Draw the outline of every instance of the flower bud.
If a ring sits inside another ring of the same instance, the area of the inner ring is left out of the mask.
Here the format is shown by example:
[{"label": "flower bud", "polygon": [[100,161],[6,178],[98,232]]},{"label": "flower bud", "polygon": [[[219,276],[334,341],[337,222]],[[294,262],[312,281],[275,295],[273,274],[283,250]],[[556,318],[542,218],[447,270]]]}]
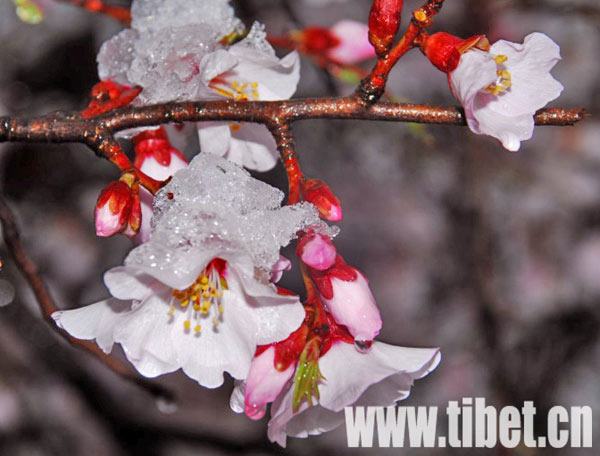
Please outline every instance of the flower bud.
[{"label": "flower bud", "polygon": [[391,48],[400,25],[403,4],[403,0],[374,0],[371,9],[369,19],[369,40],[379,57],[383,57]]},{"label": "flower bud", "polygon": [[139,192],[139,185],[135,179],[131,174],[127,173],[118,181],[112,182],[104,188],[99,197],[96,205],[95,214],[96,234],[101,237],[109,237],[121,232],[129,236],[135,235],[140,228],[141,218],[141,212]]},{"label": "flower bud", "polygon": [[253,420],[260,420],[265,414],[267,404],[275,400],[293,374],[295,369],[295,364],[290,364],[285,370],[281,371],[277,370],[275,366],[275,347],[271,346],[260,354],[256,355],[251,364],[246,382],[244,402],[246,415]]},{"label": "flower bud", "polygon": [[316,270],[323,271],[329,269],[335,262],[337,254],[336,248],[329,237],[320,234],[312,233],[301,237],[297,246],[297,254],[305,264]]},{"label": "flower bud", "polygon": [[306,179],[302,185],[302,190],[305,200],[315,205],[323,218],[329,221],[336,222],[342,220],[343,216],[340,200],[335,195],[326,183],[318,179]]},{"label": "flower bud", "polygon": [[138,134],[133,139],[135,155],[135,167],[150,177],[156,180],[163,181],[174,175],[177,170],[187,167],[187,160],[181,152],[170,144],[165,130],[163,127],[153,130],[148,130]]},{"label": "flower bud", "polygon": [[423,42],[421,46],[423,52],[431,62],[435,66],[440,70],[447,73],[454,71],[457,67],[460,61],[462,54],[473,48],[477,48],[485,51],[489,50],[489,42],[484,35],[476,35],[466,39],[460,38],[445,32],[438,32],[427,37]]},{"label": "flower bud", "polygon": [[359,272],[355,270],[357,279],[349,281],[338,278],[334,276],[330,277],[332,292],[332,297],[328,300],[325,296],[323,300],[336,322],[347,327],[348,330],[357,341],[371,341],[379,334],[382,324],[380,313],[367,281],[365,277]]},{"label": "flower bud", "polygon": [[296,41],[303,52],[317,56],[324,56],[342,65],[352,65],[371,58],[375,57],[375,51],[369,41],[368,35],[369,31],[367,25],[360,22],[349,20],[341,20],[330,28],[316,27],[308,27],[301,31],[292,34],[292,38]]},{"label": "flower bud", "polygon": [[[171,177],[179,170],[187,167],[187,161],[184,155],[170,144],[166,131],[163,127],[156,129],[146,130],[136,135],[133,140],[135,155],[134,166],[148,176],[156,180],[163,181]],[[140,191],[141,203],[141,227],[135,241],[139,244],[147,241],[150,235],[154,196],[143,187]]]}]

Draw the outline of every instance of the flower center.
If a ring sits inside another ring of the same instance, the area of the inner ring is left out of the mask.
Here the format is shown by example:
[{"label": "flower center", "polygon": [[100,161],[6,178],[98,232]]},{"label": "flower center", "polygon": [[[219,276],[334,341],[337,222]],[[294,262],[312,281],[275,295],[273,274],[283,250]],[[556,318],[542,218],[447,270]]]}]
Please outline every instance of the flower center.
[{"label": "flower center", "polygon": [[[218,94],[224,97],[237,101],[256,101],[259,99],[258,84],[257,82],[240,82],[235,80],[231,81],[228,81],[224,78],[219,76],[210,81],[209,87]],[[238,123],[231,123],[230,126],[232,133],[236,133],[241,129],[241,125]]]},{"label": "flower center", "polygon": [[510,72],[504,64],[507,62],[508,58],[506,55],[497,55],[494,59],[497,66],[497,73],[498,79],[493,83],[485,89],[489,93],[495,96],[498,96],[508,91],[512,86],[512,76]]},{"label": "flower center", "polygon": [[202,330],[201,320],[212,317],[213,330],[217,330],[219,325],[223,320],[224,308],[222,302],[223,292],[228,289],[227,281],[224,276],[226,265],[226,261],[219,259],[214,259],[208,265],[192,285],[184,290],[173,290],[171,303],[169,310],[169,316],[174,317],[177,305],[186,315],[183,325],[184,332],[189,333],[193,332],[198,336]]},{"label": "flower center", "polygon": [[229,98],[235,101],[255,101],[259,99],[258,84],[257,82],[240,82],[235,80],[229,81],[221,77],[217,77],[210,81],[209,87],[218,94],[224,97]]}]

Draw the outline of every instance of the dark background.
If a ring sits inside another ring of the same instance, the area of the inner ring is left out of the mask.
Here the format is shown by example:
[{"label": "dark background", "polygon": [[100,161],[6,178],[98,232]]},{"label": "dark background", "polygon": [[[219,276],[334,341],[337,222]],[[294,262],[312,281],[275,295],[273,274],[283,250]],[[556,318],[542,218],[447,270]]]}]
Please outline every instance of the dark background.
[{"label": "dark background", "polygon": [[[588,405],[600,411],[600,311],[600,125],[594,115],[576,128],[541,127],[519,153],[505,152],[493,139],[476,137],[463,128],[340,121],[308,121],[295,125],[298,148],[306,174],[327,180],[344,202],[345,218],[336,244],[348,261],[366,272],[384,316],[383,341],[408,346],[441,346],[444,361],[432,375],[417,383],[407,404],[445,406],[448,400],[479,396],[498,406],[533,400],[543,418],[551,405]],[[2,249],[5,267],[0,275],[17,287],[16,302],[0,310],[0,455],[160,455],[285,453],[266,441],[266,422],[255,423],[232,413],[227,405],[231,384],[214,391],[202,389],[179,373],[159,380],[179,395],[178,404],[156,403],[150,396],[121,380],[89,356],[66,346],[41,320],[31,294]],[[92,213],[99,190],[117,171],[81,145],[0,145],[1,188],[18,214],[26,245],[62,308],[77,307],[106,297],[101,272],[120,263],[131,246],[127,238],[97,239],[94,234]],[[88,90],[96,81],[95,55],[101,43],[120,28],[111,20],[47,0],[47,19],[39,26],[24,25],[15,16],[11,0],[0,0],[0,114],[29,115],[84,107]],[[490,39],[520,41],[531,31],[545,32],[561,45],[563,59],[554,72],[566,89],[555,105],[580,106],[595,114],[600,104],[600,6],[597,1],[448,0],[434,27],[462,35],[487,32]],[[330,25],[340,18],[367,19],[369,0],[317,1],[238,0],[238,12],[248,25],[258,17],[273,34],[303,25]],[[453,104],[444,76],[432,68],[418,52],[412,52],[395,69],[389,87],[400,99],[431,104]],[[480,450],[347,450],[344,429],[307,440],[290,440],[285,454],[457,454],[479,454]],[[308,61],[304,61],[298,97],[349,93],[352,88],[334,82]],[[498,449],[485,454],[535,455],[552,451],[519,448],[512,450]],[[280,168],[260,177],[284,189],[286,180]],[[595,450],[563,449],[555,454],[593,455]],[[296,271],[286,277],[286,285],[300,289]],[[536,424],[544,435],[544,419]]]}]

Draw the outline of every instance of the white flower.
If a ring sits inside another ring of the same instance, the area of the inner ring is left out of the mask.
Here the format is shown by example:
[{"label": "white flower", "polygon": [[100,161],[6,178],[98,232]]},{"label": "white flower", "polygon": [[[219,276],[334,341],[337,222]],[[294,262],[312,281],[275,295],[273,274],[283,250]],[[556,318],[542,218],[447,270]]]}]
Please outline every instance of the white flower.
[{"label": "white flower", "polygon": [[[375,341],[369,353],[360,353],[352,344],[338,340],[319,360],[319,369],[323,378],[319,386],[319,398],[314,398],[314,405],[310,406],[307,402],[303,402],[295,413],[293,407],[294,384],[288,385],[273,404],[271,410],[271,418],[268,425],[268,438],[285,448],[287,436],[303,438],[332,430],[344,422],[344,408],[351,405],[362,406],[389,406],[407,397],[414,380],[422,378],[433,370],[440,361],[439,349],[422,349],[398,347]],[[231,399],[231,408],[240,414],[245,409],[243,389],[243,385],[237,385]]]},{"label": "white flower", "polygon": [[550,71],[560,59],[560,49],[549,37],[540,33],[533,33],[526,37],[523,44],[514,43],[502,40],[495,43],[488,52],[473,49],[463,54],[458,67],[448,75],[452,91],[464,107],[469,127],[474,133],[489,135],[499,139],[507,150],[516,151],[520,148],[520,142],[531,138],[533,134],[535,112],[559,96],[563,89],[562,85],[551,76]]},{"label": "white flower", "polygon": [[153,231],[148,241],[131,251],[123,266],[107,271],[104,280],[114,298],[79,309],[54,313],[58,325],[77,338],[94,339],[104,351],[109,352],[114,343],[121,343],[127,357],[144,376],[152,377],[180,369],[204,386],[215,387],[223,383],[223,371],[238,379],[245,379],[257,345],[269,344],[285,338],[300,325],[304,317],[304,310],[297,297],[280,295],[269,279],[273,267],[280,258],[279,249],[293,239],[297,232],[320,223],[316,209],[308,204],[281,207],[282,192],[253,178],[244,170],[222,158],[201,153],[184,169],[177,172],[170,183],[156,196],[154,204]]},{"label": "white flower", "polygon": [[207,387],[213,388],[222,385],[224,372],[229,372],[235,379],[243,379],[247,374],[256,346],[285,338],[299,325],[305,315],[297,297],[280,296],[273,287],[255,280],[253,262],[241,255],[226,254],[215,257],[213,252],[202,256],[198,251],[195,263],[190,265],[186,274],[176,274],[171,270],[159,270],[149,266],[127,264],[109,271],[105,274],[105,282],[114,298],[75,310],[56,312],[53,316],[59,326],[76,338],[89,340],[94,339],[107,354],[111,351],[114,343],[121,343],[128,359],[143,376],[154,377],[181,369],[187,375]]},{"label": "white flower", "polygon": [[[238,100],[278,100],[291,98],[298,84],[300,62],[298,52],[292,52],[280,60],[268,42],[262,25],[255,23],[244,39],[230,46],[226,44],[230,39],[236,40],[242,33],[241,24],[226,0],[178,0],[171,2],[152,0],[135,0],[132,10],[132,29],[125,30],[103,44],[98,57],[98,71],[101,79],[111,79],[122,84],[142,86],[143,90],[134,103],[151,104],[172,101],[194,101],[224,98]],[[275,166],[277,159],[276,145],[268,130],[263,125],[245,124],[201,123],[198,127],[202,150],[227,158],[250,169],[265,171]]]},{"label": "white flower", "polygon": [[[256,22],[245,39],[225,49],[218,50],[206,56],[202,62],[202,77],[205,83],[216,96],[241,101],[268,101],[289,99],[296,90],[299,79],[300,62],[298,52],[293,52],[281,59],[277,58],[274,51],[267,41],[263,27]],[[201,150],[224,157],[247,168],[259,171],[267,171],[274,167],[278,157],[275,141],[265,126],[245,123],[228,123],[200,122],[198,127]]]}]

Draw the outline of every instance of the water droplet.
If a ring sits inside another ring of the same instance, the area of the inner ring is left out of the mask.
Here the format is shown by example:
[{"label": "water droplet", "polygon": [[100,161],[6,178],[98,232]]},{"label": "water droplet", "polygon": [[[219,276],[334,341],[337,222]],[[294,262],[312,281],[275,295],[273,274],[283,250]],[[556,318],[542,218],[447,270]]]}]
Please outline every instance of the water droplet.
[{"label": "water droplet", "polygon": [[367,341],[355,339],[354,344],[357,351],[364,354],[369,352],[371,349],[373,343],[372,339]]}]

